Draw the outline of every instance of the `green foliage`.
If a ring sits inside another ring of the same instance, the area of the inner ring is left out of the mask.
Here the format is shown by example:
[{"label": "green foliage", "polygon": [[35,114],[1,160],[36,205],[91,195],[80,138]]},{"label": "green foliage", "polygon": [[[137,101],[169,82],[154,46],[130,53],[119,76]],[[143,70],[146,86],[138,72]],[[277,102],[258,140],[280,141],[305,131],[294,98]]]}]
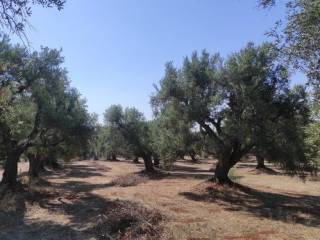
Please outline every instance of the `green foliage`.
[{"label": "green foliage", "polygon": [[76,89],[70,87],[65,68],[61,67],[63,60],[61,51],[42,48],[40,52],[28,53],[24,47],[11,45],[7,37],[3,36],[0,43],[0,114],[0,120],[1,140],[7,156],[14,152],[21,154],[31,147],[35,149],[39,148],[39,152],[42,148],[51,149],[59,149],[60,154],[72,155],[79,154],[79,149],[87,144],[88,139],[92,131],[92,127],[90,117],[87,111],[85,102],[80,96]]},{"label": "green foliage", "polygon": [[[295,118],[298,113],[296,104],[301,102],[289,101],[291,92],[289,86],[287,70],[277,62],[277,53],[273,45],[267,44],[257,47],[250,43],[238,53],[233,54],[224,62],[218,54],[211,56],[205,50],[200,56],[195,52],[190,59],[186,58],[181,69],[176,69],[171,63],[167,64],[164,78],[160,81],[160,87],[152,99],[152,104],[158,113],[171,107],[180,116],[188,122],[190,126],[197,123],[202,132],[208,135],[212,141],[215,152],[221,164],[230,168],[239,161],[242,156],[258,146],[266,151],[268,144],[277,144],[279,141],[273,141],[275,132],[269,133],[278,120],[287,123],[282,125],[284,138],[288,145],[295,141],[301,141],[295,134],[292,138],[287,135],[290,131],[295,132],[295,128],[288,130],[290,120]],[[296,159],[297,162],[303,159]]]},{"label": "green foliage", "polygon": [[45,7],[55,7],[60,11],[63,7],[66,0],[0,0],[0,25],[3,27],[20,36],[24,34],[25,27],[28,23],[28,19],[26,19],[32,15],[32,10],[31,5],[39,5]]},{"label": "green foliage", "polygon": [[174,129],[169,127],[166,120],[164,115],[159,115],[156,119],[149,123],[150,124],[151,134],[151,138],[152,148],[153,150],[161,160],[163,164],[163,166],[167,169],[171,168],[172,165],[177,158],[178,157],[177,153],[177,149],[179,149],[179,147],[177,137],[174,132]]},{"label": "green foliage", "polygon": [[[313,99],[314,111],[313,121],[307,126],[306,131],[307,136],[306,143],[308,147],[307,156],[310,159],[318,159],[318,153],[320,148],[318,143],[319,135],[319,126],[317,118],[317,109],[319,109],[320,103],[320,73],[319,69],[320,53],[320,2],[317,0],[286,0],[286,17],[278,22],[270,34],[274,39],[281,53],[280,56],[290,65],[303,72],[308,76],[309,82],[313,87],[314,91]],[[264,7],[274,6],[277,1],[260,0],[260,4]]]},{"label": "green foliage", "polygon": [[[270,34],[274,39],[277,44],[277,46],[281,52],[281,57],[285,57],[285,59],[289,64],[293,64],[294,67],[305,72],[308,76],[310,81],[318,92],[319,91],[320,81],[319,83],[320,75],[319,67],[320,51],[320,2],[317,0],[286,0],[286,17],[278,22],[275,27],[270,33]],[[275,5],[276,1],[261,0],[261,6],[266,7]]]},{"label": "green foliage", "polygon": [[307,154],[309,158],[313,160],[313,163],[315,168],[319,168],[320,166],[320,109],[318,105],[314,105],[316,106],[313,109],[312,116],[312,120],[310,124],[306,127],[306,132],[307,136],[306,141],[308,149]]},{"label": "green foliage", "polygon": [[[110,138],[116,137],[121,138],[121,142],[125,143],[121,145],[128,151],[132,152],[134,156],[140,157],[140,156],[152,154],[152,150],[150,136],[150,130],[148,124],[143,115],[137,109],[133,108],[128,108],[124,109],[119,105],[112,105],[106,110],[104,115],[105,119],[105,126],[111,131]],[[112,145],[112,141],[108,143]],[[117,133],[114,136],[113,133]],[[118,135],[121,134],[121,137]]]},{"label": "green foliage", "polygon": [[198,133],[193,129],[193,125],[184,118],[182,111],[179,111],[179,105],[168,104],[166,107],[156,114],[156,119],[152,121],[151,126],[153,150],[156,152],[166,168],[170,168],[176,159],[185,155],[191,154],[192,156],[201,151],[201,139]]}]

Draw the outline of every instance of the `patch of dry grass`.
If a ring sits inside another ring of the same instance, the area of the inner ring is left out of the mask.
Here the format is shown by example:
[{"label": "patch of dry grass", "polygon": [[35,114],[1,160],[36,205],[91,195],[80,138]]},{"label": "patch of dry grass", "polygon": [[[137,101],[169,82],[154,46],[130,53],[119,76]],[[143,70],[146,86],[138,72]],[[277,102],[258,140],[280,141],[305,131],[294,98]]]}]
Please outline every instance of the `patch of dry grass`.
[{"label": "patch of dry grass", "polygon": [[123,240],[129,240],[133,239],[137,240],[142,239],[154,240],[163,239],[170,239],[170,237],[164,230],[161,224],[165,218],[158,210],[154,210],[148,209],[138,204],[126,201],[115,200],[110,207],[110,210],[105,212],[101,214],[97,217],[97,225],[93,229],[94,232],[99,240],[108,240],[112,239]]},{"label": "patch of dry grass", "polygon": [[135,186],[141,183],[148,181],[148,177],[143,175],[137,174],[130,174],[126,175],[120,176],[112,180],[110,184],[116,186],[122,187]]}]

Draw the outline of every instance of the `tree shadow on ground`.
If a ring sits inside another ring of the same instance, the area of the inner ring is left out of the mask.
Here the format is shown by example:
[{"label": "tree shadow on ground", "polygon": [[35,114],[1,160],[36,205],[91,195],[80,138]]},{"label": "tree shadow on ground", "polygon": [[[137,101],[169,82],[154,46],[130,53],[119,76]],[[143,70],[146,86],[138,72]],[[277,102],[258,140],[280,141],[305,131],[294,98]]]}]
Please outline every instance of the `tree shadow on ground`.
[{"label": "tree shadow on ground", "polygon": [[276,170],[271,167],[267,166],[266,167],[257,169],[255,165],[249,163],[245,163],[241,162],[243,163],[238,163],[236,166],[236,168],[240,169],[245,168],[251,170],[249,171],[257,175],[261,174],[276,175],[289,175],[285,173],[280,171],[281,170]]},{"label": "tree shadow on ground", "polygon": [[176,163],[183,163],[185,165],[192,165],[190,166],[194,165],[205,164],[210,164],[214,162],[215,160],[216,159],[206,158],[199,158],[201,157],[197,158],[197,161],[193,161],[190,157],[190,160],[189,158],[181,159],[176,160]]},{"label": "tree shadow on ground", "polygon": [[164,170],[162,171],[163,175],[161,176],[160,174],[160,179],[164,178],[181,179],[193,178],[196,179],[208,179],[213,177],[213,173],[212,173],[211,169],[205,169],[198,167],[197,168],[197,164],[191,164],[189,165],[175,165],[169,170],[168,171]]},{"label": "tree shadow on ground", "polygon": [[229,211],[243,211],[257,216],[290,223],[298,223],[303,225],[316,227],[320,226],[320,196],[315,196],[299,194],[283,194],[267,192],[255,189],[238,184],[235,184],[235,187],[231,188],[218,186],[212,183],[205,183],[206,186],[198,191],[179,193],[183,196],[190,200],[197,201],[209,202],[217,204]]},{"label": "tree shadow on ground", "polygon": [[[34,203],[29,201],[32,197],[32,193],[26,190],[25,186],[20,185],[19,189],[11,190],[7,190],[1,194],[0,203],[0,240],[22,240],[41,239],[45,240],[62,239],[82,240],[89,239],[92,235],[84,234],[80,231],[72,228],[71,226],[67,226],[51,221],[26,221],[27,209],[26,205],[32,204]],[[50,219],[50,216],[46,217]]]},{"label": "tree shadow on ground", "polygon": [[[146,220],[153,213],[129,201],[112,200],[92,193],[93,190],[106,188],[114,185],[112,183],[100,184],[91,184],[85,181],[50,182],[42,178],[32,186],[23,186],[28,190],[16,194],[23,196],[24,206],[27,205],[31,209],[40,209],[40,216],[44,211],[46,216],[41,216],[39,221],[37,218],[31,219],[26,218],[26,208],[22,209],[19,213],[4,214],[0,212],[0,240],[29,240],[34,239],[51,240],[55,239],[74,240],[86,240],[96,236],[96,239],[108,239],[103,237],[105,229],[97,229],[96,226],[106,220],[105,217],[114,211],[119,210],[128,212],[123,219],[118,219],[119,225],[113,226],[114,234],[119,234],[120,230],[126,232],[133,224],[137,224],[140,216],[131,216],[132,213],[143,214],[147,214]],[[67,178],[69,173],[73,173],[77,170],[84,171],[85,168],[92,172],[88,176],[92,176],[93,172],[89,166],[77,166],[73,165],[71,169],[64,169],[56,173],[54,178]],[[153,229],[147,226],[148,232],[142,232],[141,234],[153,234]],[[140,234],[139,230],[140,226],[137,226],[137,234]],[[46,218],[53,221],[45,221]],[[161,216],[158,220],[161,221]],[[145,224],[141,222],[138,224]]]},{"label": "tree shadow on ground", "polygon": [[83,231],[73,229],[69,226],[67,226],[50,221],[42,221],[28,224],[23,222],[13,228],[12,226],[8,231],[4,230],[0,232],[0,240],[31,240],[35,239],[48,240],[60,239],[67,240],[85,240],[89,239],[94,236],[93,234],[83,233]]},{"label": "tree shadow on ground", "polygon": [[111,171],[111,168],[103,166],[98,164],[90,166],[85,164],[79,164],[75,165],[71,164],[65,164],[61,170],[53,171],[48,171],[43,174],[45,177],[46,175],[48,179],[57,179],[78,178],[85,178],[103,176],[102,172],[100,171],[107,172]]},{"label": "tree shadow on ground", "polygon": [[[91,184],[83,181],[67,181],[69,182],[49,184],[52,189],[56,191],[56,194],[47,196],[46,193],[39,193],[36,202],[40,207],[56,214],[62,214],[67,216],[69,221],[68,226],[72,234],[74,230],[89,236],[99,237],[96,239],[110,239],[103,235],[105,230],[117,235],[120,231],[125,232],[138,222],[141,217],[157,217],[158,221],[162,221],[162,216],[157,215],[158,213],[153,214],[152,210],[148,210],[138,204],[125,200],[115,200],[103,197],[93,193],[93,190],[101,189],[113,186],[113,183],[99,184]],[[113,222],[113,219],[110,219],[110,214],[118,219],[114,219],[115,223],[111,230],[105,229],[97,229],[97,226],[107,220]],[[152,229],[147,230],[144,226],[142,231],[137,230],[139,235],[148,234],[154,230]],[[124,216],[118,216],[118,211],[125,212]],[[72,235],[72,240],[79,240]],[[154,223],[156,228],[158,222]],[[142,216],[145,214],[149,216]],[[84,239],[90,239],[89,237]]]}]

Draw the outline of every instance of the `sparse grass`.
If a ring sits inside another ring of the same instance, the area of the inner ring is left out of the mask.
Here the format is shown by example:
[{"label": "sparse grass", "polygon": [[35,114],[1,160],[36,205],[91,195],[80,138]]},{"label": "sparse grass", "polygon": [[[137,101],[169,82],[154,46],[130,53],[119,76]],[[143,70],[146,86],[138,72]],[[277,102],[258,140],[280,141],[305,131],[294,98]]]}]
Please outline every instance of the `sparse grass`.
[{"label": "sparse grass", "polygon": [[215,229],[207,223],[191,223],[187,224],[175,224],[170,227],[170,231],[174,240],[180,240],[184,239],[191,240],[216,240],[217,238],[217,233],[216,229]]},{"label": "sparse grass", "polygon": [[136,174],[127,174],[129,175],[120,176],[116,178],[111,181],[111,185],[122,187],[136,186],[137,185],[141,183],[143,183],[147,181],[148,179],[147,177],[142,175]]},{"label": "sparse grass", "polygon": [[242,176],[238,174],[235,168],[231,168],[228,175],[231,180],[232,181],[238,183],[239,181],[242,177]]}]

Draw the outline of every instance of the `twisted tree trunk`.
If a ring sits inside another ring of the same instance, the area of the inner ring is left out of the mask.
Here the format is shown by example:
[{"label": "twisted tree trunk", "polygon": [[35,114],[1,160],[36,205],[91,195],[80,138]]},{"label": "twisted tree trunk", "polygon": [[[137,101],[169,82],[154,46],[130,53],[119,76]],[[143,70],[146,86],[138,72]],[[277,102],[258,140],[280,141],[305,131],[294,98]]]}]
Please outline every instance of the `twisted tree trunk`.
[{"label": "twisted tree trunk", "polygon": [[142,157],[144,161],[145,169],[146,172],[149,173],[153,173],[154,171],[154,169],[151,155],[147,154],[143,154]]},{"label": "twisted tree trunk", "polygon": [[231,152],[228,152],[223,155],[218,161],[217,165],[216,166],[214,178],[213,178],[216,183],[224,185],[224,184],[233,185],[233,183],[231,179],[230,179],[228,175],[230,170],[234,165],[240,161],[242,156],[249,151],[245,149],[243,150],[235,146]]},{"label": "twisted tree trunk", "polygon": [[189,154],[192,160],[192,162],[197,162],[197,160],[195,156],[196,155],[194,150],[191,150],[190,149]]},{"label": "twisted tree trunk", "polygon": [[133,160],[133,163],[139,163],[139,159],[136,155]]},{"label": "twisted tree trunk", "polygon": [[160,160],[157,154],[154,154],[153,157],[153,162],[154,166],[159,167],[160,163]]},{"label": "twisted tree trunk", "polygon": [[232,166],[230,165],[229,161],[219,161],[216,166],[214,177],[214,181],[219,184],[232,184],[232,182],[228,175],[229,172]]},{"label": "twisted tree trunk", "polygon": [[28,154],[29,166],[29,172],[28,170],[29,177],[33,178],[37,178],[39,177],[39,173],[41,169],[42,159],[38,158],[36,155],[32,154]]},{"label": "twisted tree trunk", "polygon": [[22,153],[22,151],[13,149],[9,152],[4,166],[4,170],[2,179],[1,184],[4,184],[9,185],[13,187],[17,184],[18,164],[18,162]]},{"label": "twisted tree trunk", "polygon": [[257,164],[256,169],[260,169],[265,168],[264,157],[263,157],[260,155],[256,155]]}]

